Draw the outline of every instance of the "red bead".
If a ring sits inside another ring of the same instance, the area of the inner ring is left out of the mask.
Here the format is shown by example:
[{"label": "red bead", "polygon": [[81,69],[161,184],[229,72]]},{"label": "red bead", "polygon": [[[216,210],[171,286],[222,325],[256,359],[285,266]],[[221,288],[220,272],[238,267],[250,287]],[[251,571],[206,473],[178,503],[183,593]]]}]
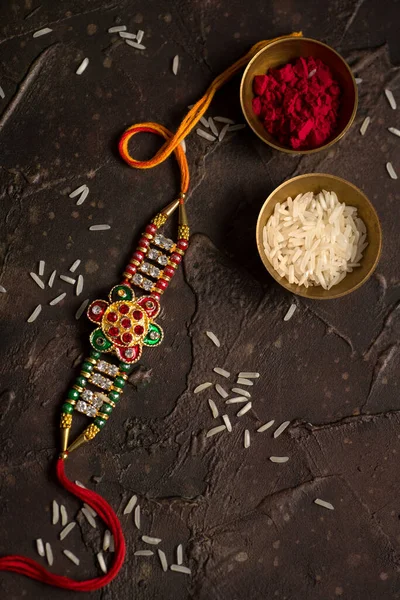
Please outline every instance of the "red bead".
[{"label": "red bead", "polygon": [[177,247],[180,249],[185,251],[188,247],[188,241],[184,239],[180,239],[179,241],[178,239]]},{"label": "red bead", "polygon": [[140,325],[136,325],[134,329],[135,334],[140,335],[142,335],[144,332],[144,327]]},{"label": "red bead", "polygon": [[146,226],[145,231],[146,233],[153,234],[157,231],[157,227],[153,224],[150,224]]},{"label": "red bead", "polygon": [[126,329],[130,327],[131,325],[131,320],[128,318],[123,318],[122,320],[121,318],[121,323],[122,327],[126,328]]},{"label": "red bead", "polygon": [[108,332],[111,337],[115,337],[118,336],[119,332],[118,328],[116,327],[111,327]]},{"label": "red bead", "polygon": [[147,248],[150,244],[149,238],[143,237],[139,240],[138,246],[141,246]]},{"label": "red bead", "polygon": [[141,320],[143,315],[142,311],[136,310],[133,313],[133,318],[137,321]]},{"label": "red bead", "polygon": [[156,288],[157,287],[164,290],[167,288],[168,284],[168,282],[167,281],[163,279],[159,279],[156,284]]},{"label": "red bead", "polygon": [[123,342],[128,344],[129,343],[133,340],[133,337],[131,333],[125,332],[121,337],[121,338]]},{"label": "red bead", "polygon": [[130,264],[128,264],[127,268],[126,266],[126,270],[128,273],[135,274],[137,270],[137,269],[136,265]]},{"label": "red bead", "polygon": [[144,258],[144,253],[138,250],[133,253],[132,258],[138,260],[138,261],[142,261]]},{"label": "red bead", "polygon": [[126,304],[121,304],[119,307],[119,312],[122,314],[127,314],[129,311],[129,306]]},{"label": "red bead", "polygon": [[159,293],[155,291],[153,293],[152,291],[152,296],[157,300],[159,301],[161,296],[160,293]]},{"label": "red bead", "polygon": [[108,312],[107,319],[108,321],[113,323],[117,321],[118,317],[116,313],[112,312],[110,312],[109,314]]},{"label": "red bead", "polygon": [[177,264],[179,264],[182,260],[182,256],[176,253],[173,253],[170,258],[171,261]]},{"label": "red bead", "polygon": [[164,268],[164,274],[170,277],[172,277],[175,273],[175,269],[173,267],[169,266],[168,266]]},{"label": "red bead", "polygon": [[121,283],[121,285],[126,285],[130,286],[130,282],[129,279],[123,279]]}]

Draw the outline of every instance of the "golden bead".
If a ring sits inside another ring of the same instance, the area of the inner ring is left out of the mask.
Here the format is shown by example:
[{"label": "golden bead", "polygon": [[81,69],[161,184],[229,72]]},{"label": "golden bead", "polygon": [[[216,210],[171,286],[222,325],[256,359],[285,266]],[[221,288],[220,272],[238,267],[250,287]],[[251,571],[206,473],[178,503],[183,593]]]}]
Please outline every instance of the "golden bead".
[{"label": "golden bead", "polygon": [[92,423],[92,424],[89,425],[84,432],[84,437],[88,440],[92,440],[97,434],[100,430],[97,426]]}]

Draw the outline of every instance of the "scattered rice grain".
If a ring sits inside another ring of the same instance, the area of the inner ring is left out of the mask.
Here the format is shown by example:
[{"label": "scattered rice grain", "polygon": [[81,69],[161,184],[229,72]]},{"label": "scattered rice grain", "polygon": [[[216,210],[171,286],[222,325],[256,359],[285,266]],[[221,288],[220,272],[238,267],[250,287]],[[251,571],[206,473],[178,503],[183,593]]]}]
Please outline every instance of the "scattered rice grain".
[{"label": "scattered rice grain", "polygon": [[289,457],[287,457],[281,456],[283,457],[276,456],[272,456],[268,458],[271,462],[278,463],[284,463],[288,461],[289,459]]},{"label": "scattered rice grain", "polygon": [[184,151],[185,154],[187,149],[186,147],[186,143],[184,139],[180,142],[180,146],[181,145],[183,151]]},{"label": "scattered rice grain", "polygon": [[52,288],[56,275],[57,271],[55,269],[51,274],[48,281],[48,287],[51,288]]},{"label": "scattered rice grain", "polygon": [[78,75],[81,75],[85,70],[87,67],[89,63],[89,59],[86,57],[82,62],[76,71],[77,76]]},{"label": "scattered rice grain", "polygon": [[221,416],[226,426],[226,428],[228,432],[232,432],[232,427],[231,422],[228,415],[226,414],[225,414]]},{"label": "scattered rice grain", "polygon": [[218,409],[215,403],[212,399],[208,399],[208,403],[210,407],[212,414],[213,418],[217,418],[219,415]]},{"label": "scattered rice grain", "polygon": [[28,323],[30,323],[34,322],[39,315],[42,309],[42,306],[39,304],[34,310],[30,316],[27,320]]},{"label": "scattered rice grain", "polygon": [[360,128],[360,133],[362,136],[365,135],[365,134],[370,123],[371,119],[368,115],[364,120]]},{"label": "scattered rice grain", "polygon": [[168,563],[167,561],[165,552],[164,552],[160,549],[157,550],[161,565],[164,572],[167,572],[168,568]]},{"label": "scattered rice grain", "polygon": [[81,510],[81,511],[90,525],[94,528],[96,528],[97,527],[96,522],[94,518],[91,513],[86,509],[88,508],[83,507]]},{"label": "scattered rice grain", "polygon": [[249,379],[258,378],[260,377],[260,373],[256,372],[241,372],[238,374],[238,378],[245,378]]},{"label": "scattered rice grain", "polygon": [[172,68],[173,73],[176,77],[179,67],[179,57],[177,54],[173,59]]},{"label": "scattered rice grain", "polygon": [[68,276],[64,275],[60,275],[59,278],[64,281],[72,285],[75,285],[76,281],[76,280]]},{"label": "scattered rice grain", "polygon": [[134,551],[134,556],[153,556],[154,554],[154,552],[150,550],[140,550],[135,552]]},{"label": "scattered rice grain", "polygon": [[99,231],[108,230],[112,227],[110,225],[106,224],[100,224],[98,225],[94,225],[89,227],[89,231]]},{"label": "scattered rice grain", "polygon": [[45,547],[46,556],[49,566],[52,566],[54,561],[54,559],[52,549],[50,543],[46,542]]},{"label": "scattered rice grain", "polygon": [[59,505],[57,501],[55,500],[53,500],[52,505],[52,524],[55,525],[58,523],[60,515]]},{"label": "scattered rice grain", "polygon": [[216,373],[226,378],[228,378],[230,377],[230,373],[223,369],[218,367],[216,367],[212,370]]},{"label": "scattered rice grain", "polygon": [[229,399],[225,401],[225,404],[234,404],[239,403],[248,402],[248,398],[244,396],[237,396],[239,397],[234,397]]},{"label": "scattered rice grain", "polygon": [[102,549],[103,551],[107,551],[109,549],[110,545],[110,531],[107,529],[104,534]]},{"label": "scattered rice grain", "polygon": [[206,382],[199,385],[195,388],[193,392],[196,394],[199,393],[213,385],[212,384],[211,382]]},{"label": "scattered rice grain", "polygon": [[79,558],[74,554],[70,551],[66,549],[63,550],[64,555],[72,561],[75,565],[79,566],[80,562]]},{"label": "scattered rice grain", "polygon": [[39,276],[43,276],[44,275],[45,265],[45,261],[41,260],[39,262],[39,270],[38,272]]},{"label": "scattered rice grain", "polygon": [[108,29],[108,33],[117,33],[122,32],[127,30],[125,29],[127,29],[125,25],[120,25],[122,26],[114,26]]},{"label": "scattered rice grain", "polygon": [[276,429],[273,435],[273,436],[275,439],[281,435],[286,428],[290,425],[290,421],[285,421]]},{"label": "scattered rice grain", "polygon": [[82,292],[83,288],[84,280],[83,276],[80,274],[78,277],[76,288],[76,296],[79,296]]},{"label": "scattered rice grain", "polygon": [[45,551],[42,539],[40,538],[39,537],[36,541],[37,553],[38,551],[39,556],[44,557],[45,555]]},{"label": "scattered rice grain", "polygon": [[100,567],[103,573],[107,574],[107,568],[102,551],[101,551],[96,555]]},{"label": "scattered rice grain", "polygon": [[252,404],[253,403],[249,402],[238,411],[237,416],[237,417],[241,417],[242,416],[249,411],[252,407]]},{"label": "scattered rice grain", "polygon": [[130,514],[135,506],[137,502],[137,495],[133,495],[128,502],[124,510],[123,514]]},{"label": "scattered rice grain", "polygon": [[68,516],[66,508],[64,505],[61,505],[60,508],[61,519],[61,523],[62,527],[65,527],[67,525],[68,521]]},{"label": "scattered rice grain", "polygon": [[249,448],[250,446],[250,433],[248,429],[247,428],[244,432],[244,448]]},{"label": "scattered rice grain", "polygon": [[78,480],[75,480],[75,484],[79,487],[83,488],[84,489],[88,489],[83,483]]},{"label": "scattered rice grain", "polygon": [[212,118],[213,117],[209,117],[208,122],[209,120],[209,125],[212,132],[217,138],[219,137],[219,133],[217,128]]},{"label": "scattered rice grain", "polygon": [[220,122],[223,123],[230,125],[234,125],[235,123],[235,121],[229,118],[221,116],[216,116],[218,117],[214,117],[214,121]]},{"label": "scattered rice grain", "polygon": [[162,540],[159,538],[152,537],[144,535],[143,535],[141,539],[145,543],[153,545],[158,545]]},{"label": "scattered rice grain", "polygon": [[135,42],[131,40],[125,40],[125,43],[130,46],[136,49],[141,50],[145,50],[146,48],[145,46],[137,42]]},{"label": "scattered rice grain", "polygon": [[233,125],[229,127],[228,131],[232,132],[235,131],[241,130],[247,127],[246,126],[245,124],[236,124],[238,125]]},{"label": "scattered rice grain", "polygon": [[239,376],[236,383],[240,385],[253,386],[254,384],[254,382],[250,380],[245,378],[240,378]]},{"label": "scattered rice grain", "polygon": [[30,275],[35,282],[41,289],[45,289],[45,285],[41,279],[40,279],[36,273],[31,272]]},{"label": "scattered rice grain", "polygon": [[386,88],[384,91],[387,99],[390,105],[393,110],[396,110],[397,106],[397,104],[393,94],[392,91]]},{"label": "scattered rice grain", "polygon": [[226,430],[226,425],[220,425],[209,430],[206,435],[207,438],[211,437],[225,430]]},{"label": "scattered rice grain", "polygon": [[196,131],[197,135],[209,141],[215,141],[216,139],[216,137],[198,128]]},{"label": "scattered rice grain", "polygon": [[225,399],[226,398],[230,395],[225,391],[225,390],[220,384],[216,384],[215,387],[215,389],[220,396]]},{"label": "scattered rice grain", "polygon": [[140,505],[137,505],[135,509],[134,516],[134,522],[136,527],[140,530],[141,526],[141,512]]},{"label": "scattered rice grain", "polygon": [[74,190],[69,194],[69,198],[74,198],[82,193],[87,187],[87,186],[85,183]]},{"label": "scattered rice grain", "polygon": [[88,186],[85,186],[85,188],[76,202],[76,206],[79,206],[83,204],[89,194],[89,190]]},{"label": "scattered rice grain", "polygon": [[78,309],[75,315],[76,320],[77,320],[81,317],[83,313],[86,309],[90,301],[91,300],[87,299],[85,300],[84,300]]},{"label": "scattered rice grain", "polygon": [[294,303],[292,303],[284,317],[283,321],[289,321],[292,317],[297,307],[298,306]]},{"label": "scattered rice grain", "polygon": [[215,346],[220,347],[220,342],[216,335],[214,333],[210,331],[206,331],[206,334],[209,338],[215,345]]},{"label": "scattered rice grain", "polygon": [[334,510],[334,506],[330,503],[321,499],[318,498],[314,500],[314,503],[322,507],[326,508],[330,510]]},{"label": "scattered rice grain", "polygon": [[65,539],[67,536],[72,530],[75,527],[76,523],[75,521],[74,521],[70,523],[60,532],[59,537],[59,538],[61,541]]},{"label": "scattered rice grain", "polygon": [[96,511],[90,506],[86,503],[84,503],[83,506],[93,517],[94,518],[96,518],[98,515]]},{"label": "scattered rice grain", "polygon": [[270,428],[274,423],[275,422],[274,420],[270,420],[270,421],[266,423],[257,429],[257,432],[263,432]]},{"label": "scattered rice grain", "polygon": [[178,565],[172,564],[169,569],[175,572],[178,572],[186,574],[191,575],[191,570],[187,567],[181,566],[183,565]]},{"label": "scattered rice grain", "polygon": [[33,33],[33,38],[37,38],[47,34],[53,31],[51,28],[45,27]]},{"label": "scattered rice grain", "polygon": [[183,548],[182,544],[179,544],[177,548],[176,555],[177,553],[177,563],[178,565],[182,565],[183,561]]},{"label": "scattered rice grain", "polygon": [[49,305],[53,306],[57,304],[63,300],[65,298],[66,294],[65,292],[54,298],[51,302],[50,300]]},{"label": "scattered rice grain", "polygon": [[251,396],[251,394],[246,390],[239,388],[232,388],[232,390],[231,391],[235,393],[241,395],[239,396],[244,396],[248,398],[252,397]]},{"label": "scattered rice grain", "polygon": [[200,117],[199,121],[204,127],[209,128],[209,123],[208,119],[207,119],[203,116],[201,117]]},{"label": "scattered rice grain", "polygon": [[6,288],[4,286],[0,285],[0,293],[6,293]]},{"label": "scattered rice grain", "polygon": [[141,43],[144,35],[144,31],[142,30],[138,30],[137,35],[136,33],[137,37],[137,41],[140,45]]},{"label": "scattered rice grain", "polygon": [[74,262],[71,266],[69,270],[70,272],[74,273],[79,266],[81,262],[80,258],[74,261]]},{"label": "scattered rice grain", "polygon": [[308,76],[308,80],[309,79],[316,73],[317,69],[313,69],[309,72]]},{"label": "scattered rice grain", "polygon": [[218,141],[221,142],[222,142],[229,128],[229,124],[225,124],[227,125],[224,125],[220,132],[218,136]]},{"label": "scattered rice grain", "polygon": [[397,180],[397,175],[391,162],[387,162],[386,164],[386,168],[390,177],[395,180]]},{"label": "scattered rice grain", "polygon": [[361,78],[355,78],[355,83],[358,85],[362,83],[363,79]]},{"label": "scattered rice grain", "polygon": [[5,98],[5,94],[3,89],[0,85],[0,98],[3,99]]},{"label": "scattered rice grain", "polygon": [[388,131],[397,136],[400,137],[400,130],[396,128],[392,127],[390,127],[389,126]]},{"label": "scattered rice grain", "polygon": [[123,31],[124,32],[119,32],[119,36],[124,39],[127,39],[136,40],[136,44],[137,42],[137,38],[136,34],[131,33]]}]

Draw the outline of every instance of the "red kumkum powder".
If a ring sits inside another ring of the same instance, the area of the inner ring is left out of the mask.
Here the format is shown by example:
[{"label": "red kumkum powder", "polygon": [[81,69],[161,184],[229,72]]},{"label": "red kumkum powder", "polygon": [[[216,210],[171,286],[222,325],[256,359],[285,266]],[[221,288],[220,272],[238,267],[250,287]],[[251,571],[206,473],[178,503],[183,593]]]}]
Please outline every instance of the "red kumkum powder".
[{"label": "red kumkum powder", "polygon": [[277,69],[270,69],[266,75],[258,75],[253,78],[253,89],[255,96],[252,101],[253,111],[263,123],[266,130],[283,145],[296,150],[311,149],[321,146],[331,137],[335,130],[338,118],[341,90],[329,67],[320,60],[312,57],[300,58]]}]

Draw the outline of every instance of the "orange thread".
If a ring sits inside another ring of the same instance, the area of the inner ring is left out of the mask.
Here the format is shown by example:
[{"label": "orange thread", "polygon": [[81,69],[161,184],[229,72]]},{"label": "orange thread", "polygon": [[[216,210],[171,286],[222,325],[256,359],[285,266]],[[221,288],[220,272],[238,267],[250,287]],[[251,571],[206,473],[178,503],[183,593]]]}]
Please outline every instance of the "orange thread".
[{"label": "orange thread", "polygon": [[[217,77],[211,84],[201,99],[192,107],[184,118],[175,134],[163,126],[153,122],[137,124],[130,127],[124,132],[119,143],[119,153],[128,165],[140,169],[146,169],[154,167],[160,164],[174,152],[182,172],[182,192],[186,192],[189,184],[189,173],[186,158],[180,144],[195,126],[207,110],[216,92],[227,82],[258,52],[274,41],[288,37],[301,37],[303,32],[294,32],[292,34],[258,42],[242,57]],[[160,149],[151,159],[142,161],[134,159],[129,152],[128,146],[130,138],[140,131],[148,130],[161,135],[167,140]]]}]

